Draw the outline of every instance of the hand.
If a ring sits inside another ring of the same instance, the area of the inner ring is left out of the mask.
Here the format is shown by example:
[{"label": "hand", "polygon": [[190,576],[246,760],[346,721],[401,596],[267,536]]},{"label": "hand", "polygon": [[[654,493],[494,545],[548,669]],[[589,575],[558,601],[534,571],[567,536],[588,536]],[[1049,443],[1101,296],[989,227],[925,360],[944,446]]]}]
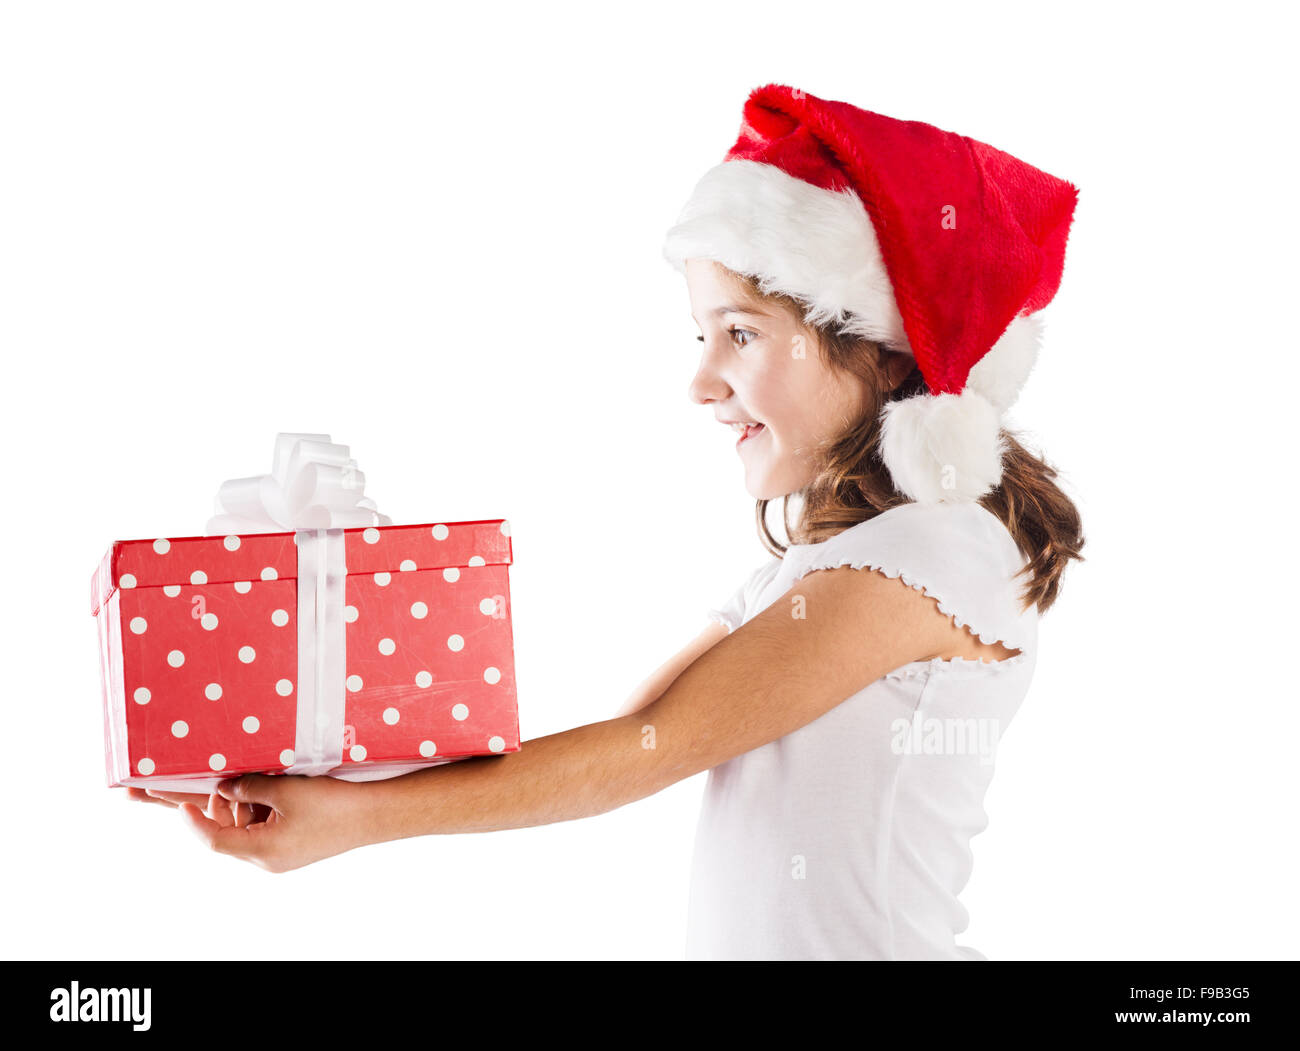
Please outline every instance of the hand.
[{"label": "hand", "polygon": [[[220,783],[211,795],[149,791],[144,798],[177,806],[188,825],[212,850],[249,861],[268,871],[277,873],[291,870],[371,842],[371,823],[362,804],[366,785],[323,776],[247,775]],[[142,799],[133,788],[131,798]]]}]

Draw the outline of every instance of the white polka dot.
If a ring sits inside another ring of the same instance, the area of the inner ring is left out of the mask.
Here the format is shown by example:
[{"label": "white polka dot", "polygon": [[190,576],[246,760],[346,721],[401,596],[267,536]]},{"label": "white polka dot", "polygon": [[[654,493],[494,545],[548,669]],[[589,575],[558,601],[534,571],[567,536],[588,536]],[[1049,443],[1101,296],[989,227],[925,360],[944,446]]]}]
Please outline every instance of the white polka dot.
[{"label": "white polka dot", "polygon": [[223,754],[216,753],[209,757],[209,765],[212,770],[217,771],[223,769],[226,764],[226,760]]},{"label": "white polka dot", "polygon": [[170,666],[174,668],[180,668],[184,663],[185,657],[182,651],[173,649],[167,654],[167,661]]},{"label": "white polka dot", "polygon": [[183,738],[188,734],[189,730],[188,724],[184,721],[178,720],[171,725],[171,732],[174,737]]},{"label": "white polka dot", "polygon": [[470,566],[482,566],[486,564],[485,559],[479,555],[474,555],[469,559],[467,564]]},{"label": "white polka dot", "polygon": [[242,594],[247,594],[251,589],[251,582],[247,581],[236,581],[233,586],[237,593]]},{"label": "white polka dot", "polygon": [[449,534],[449,528],[444,524],[437,524],[432,527],[431,533],[434,539],[441,541],[446,539]]},{"label": "white polka dot", "polygon": [[432,684],[433,678],[430,672],[423,670],[416,674],[415,679],[416,685],[422,688],[427,688]]},{"label": "white polka dot", "polygon": [[144,633],[147,629],[147,622],[145,618],[137,616],[131,619],[129,627],[132,633],[139,635]]},{"label": "white polka dot", "polygon": [[464,646],[464,639],[458,634],[453,634],[447,638],[447,646],[453,651],[460,651]]},{"label": "white polka dot", "polygon": [[190,574],[190,583],[193,585],[201,585],[207,583],[207,577],[205,572],[201,570],[196,570]]},{"label": "white polka dot", "polygon": [[208,612],[203,615],[200,619],[201,626],[206,630],[212,631],[217,627],[219,622],[217,617],[214,613]]},{"label": "white polka dot", "polygon": [[161,554],[159,555],[168,553],[170,546],[169,540],[160,538],[155,540],[153,543],[153,547],[156,553]]},{"label": "white polka dot", "polygon": [[283,627],[289,622],[289,615],[287,611],[283,609],[277,609],[272,612],[271,619],[273,624],[278,627]]},{"label": "white polka dot", "polygon": [[373,578],[375,583],[379,586],[387,586],[391,580],[391,574],[388,572],[376,572]]},{"label": "white polka dot", "polygon": [[488,740],[488,747],[491,752],[499,752],[504,751],[505,743],[502,737],[494,735]]},{"label": "white polka dot", "polygon": [[292,681],[286,678],[282,678],[277,681],[276,686],[276,691],[279,696],[288,697],[293,691],[294,685]]},{"label": "white polka dot", "polygon": [[363,539],[368,544],[377,544],[380,538],[380,533],[378,528],[366,528],[363,532]]},{"label": "white polka dot", "polygon": [[213,682],[208,684],[205,688],[204,693],[207,699],[213,701],[219,700],[223,694],[223,687],[218,683]]},{"label": "white polka dot", "polygon": [[248,664],[253,662],[256,657],[256,653],[255,648],[249,645],[241,646],[238,652],[238,659],[243,663]]},{"label": "white polka dot", "polygon": [[181,587],[178,585],[164,585],[162,590],[167,597],[177,597],[181,591]]},{"label": "white polka dot", "polygon": [[263,581],[272,581],[278,579],[278,571],[274,568],[269,566],[262,569],[260,576]]},{"label": "white polka dot", "polygon": [[399,571],[406,572],[415,571],[417,567],[416,563],[410,559],[404,559],[399,566]]},{"label": "white polka dot", "polygon": [[511,534],[511,528],[508,520],[506,521],[502,521],[499,528],[502,535],[509,537]]},{"label": "white polka dot", "polygon": [[345,607],[345,619],[347,623],[353,623],[357,621],[359,615],[358,610],[353,606],[349,605]]},{"label": "white polka dot", "polygon": [[443,570],[443,576],[445,581],[450,582],[455,582],[459,579],[460,573],[459,568],[455,567],[448,567]]},{"label": "white polka dot", "polygon": [[260,723],[256,716],[249,715],[243,720],[242,727],[246,733],[253,734],[257,732],[260,726]]},{"label": "white polka dot", "polygon": [[417,601],[411,606],[410,611],[411,615],[416,619],[424,619],[428,614],[428,607],[423,601]]},{"label": "white polka dot", "polygon": [[393,707],[389,707],[384,710],[382,717],[385,723],[389,725],[394,725],[399,721],[400,715],[399,710]]},{"label": "white polka dot", "polygon": [[279,759],[282,765],[287,767],[293,764],[296,755],[292,749],[285,749],[280,754]]},{"label": "white polka dot", "polygon": [[386,656],[391,655],[395,652],[396,646],[394,642],[391,638],[384,638],[379,641],[378,646],[379,652]]},{"label": "white polka dot", "polygon": [[363,761],[366,757],[367,751],[363,745],[358,744],[351,747],[349,751],[349,757],[354,761]]},{"label": "white polka dot", "polygon": [[485,597],[480,602],[479,606],[480,612],[486,615],[492,615],[496,610],[496,600],[491,597]]},{"label": "white polka dot", "polygon": [[451,711],[453,718],[459,721],[463,721],[468,717],[469,711],[468,707],[462,703],[455,704]]},{"label": "white polka dot", "polygon": [[232,551],[238,550],[241,544],[241,540],[239,536],[235,535],[227,535],[223,541],[225,547],[228,551]]},{"label": "white polka dot", "polygon": [[363,679],[358,675],[353,674],[348,676],[346,680],[346,687],[351,692],[357,692],[361,690],[363,686]]},{"label": "white polka dot", "polygon": [[499,682],[501,678],[501,673],[499,669],[495,667],[489,667],[484,670],[483,677],[488,684],[495,684]]},{"label": "white polka dot", "polygon": [[147,776],[152,774],[155,769],[155,765],[152,759],[146,757],[140,759],[137,765],[138,772],[142,775]]},{"label": "white polka dot", "polygon": [[119,586],[124,589],[130,589],[136,587],[137,582],[135,576],[129,573],[123,573],[119,580]]},{"label": "white polka dot", "polygon": [[141,705],[148,704],[151,699],[151,691],[145,687],[138,687],[133,694],[133,698],[136,703]]},{"label": "white polka dot", "polygon": [[434,742],[430,740],[420,741],[419,748],[420,755],[427,758],[436,755],[436,746]]}]

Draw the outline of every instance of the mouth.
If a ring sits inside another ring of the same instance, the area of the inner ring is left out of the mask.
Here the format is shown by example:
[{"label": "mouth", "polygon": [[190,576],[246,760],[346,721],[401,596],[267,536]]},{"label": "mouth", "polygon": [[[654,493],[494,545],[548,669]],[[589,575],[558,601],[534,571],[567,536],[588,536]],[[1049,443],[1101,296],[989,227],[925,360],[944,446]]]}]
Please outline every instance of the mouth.
[{"label": "mouth", "polygon": [[733,428],[738,432],[739,436],[735,446],[739,448],[765,431],[765,425],[758,423],[756,424],[732,424]]}]

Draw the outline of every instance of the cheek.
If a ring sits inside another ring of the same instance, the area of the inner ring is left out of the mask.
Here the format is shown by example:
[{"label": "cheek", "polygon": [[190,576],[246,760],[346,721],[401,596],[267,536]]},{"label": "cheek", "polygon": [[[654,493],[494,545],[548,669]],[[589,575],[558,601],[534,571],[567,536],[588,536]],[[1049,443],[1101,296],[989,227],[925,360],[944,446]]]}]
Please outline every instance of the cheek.
[{"label": "cheek", "polygon": [[772,370],[763,377],[763,393],[768,399],[766,416],[755,407],[754,415],[768,423],[778,447],[789,451],[813,446],[837,438],[851,428],[867,409],[865,395],[859,388],[829,375],[819,363],[797,360],[792,367]]},{"label": "cheek", "polygon": [[797,415],[817,396],[819,370],[816,364],[787,354],[770,353],[762,360],[753,377],[753,388],[775,414],[784,416]]},{"label": "cheek", "polygon": [[751,392],[751,401],[746,404],[753,415],[767,424],[776,438],[786,445],[797,444],[805,440],[817,424],[818,387],[812,376],[813,367],[807,361],[792,359],[788,361],[772,362],[754,377]]}]

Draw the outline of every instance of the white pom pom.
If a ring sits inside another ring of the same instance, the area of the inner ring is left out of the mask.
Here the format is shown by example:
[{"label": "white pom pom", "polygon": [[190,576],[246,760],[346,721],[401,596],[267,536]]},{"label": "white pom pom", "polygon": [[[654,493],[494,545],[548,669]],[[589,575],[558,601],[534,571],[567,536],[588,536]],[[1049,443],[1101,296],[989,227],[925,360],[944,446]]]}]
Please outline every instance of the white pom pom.
[{"label": "white pom pom", "polygon": [[882,413],[881,455],[898,490],[920,504],[975,501],[995,487],[1001,480],[1003,447],[1000,412],[984,397],[969,388],[959,394],[920,395],[887,404]]},{"label": "white pom pom", "polygon": [[965,387],[979,393],[1004,413],[1017,399],[1037,359],[1041,340],[1042,324],[1037,314],[1015,318],[992,348],[970,369]]}]

